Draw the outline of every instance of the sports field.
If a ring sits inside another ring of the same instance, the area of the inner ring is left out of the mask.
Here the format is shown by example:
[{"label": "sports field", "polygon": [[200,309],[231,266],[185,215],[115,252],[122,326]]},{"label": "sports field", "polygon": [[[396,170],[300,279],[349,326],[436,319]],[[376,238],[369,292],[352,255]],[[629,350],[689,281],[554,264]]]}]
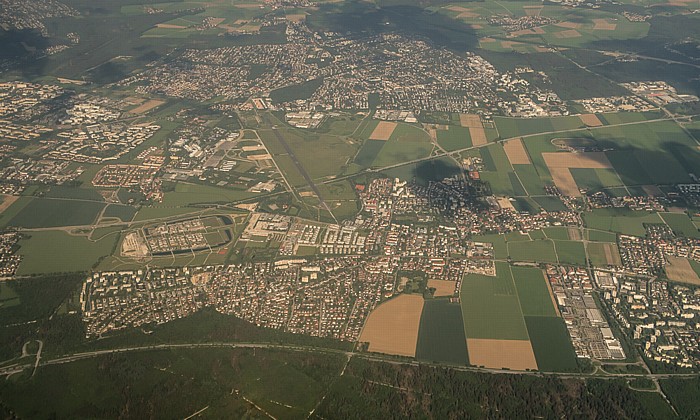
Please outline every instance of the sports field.
[{"label": "sports field", "polygon": [[402,294],[379,305],[371,312],[365,324],[359,339],[360,342],[369,343],[368,350],[372,352],[413,357],[416,355],[416,348],[421,317],[424,304],[423,296]]}]

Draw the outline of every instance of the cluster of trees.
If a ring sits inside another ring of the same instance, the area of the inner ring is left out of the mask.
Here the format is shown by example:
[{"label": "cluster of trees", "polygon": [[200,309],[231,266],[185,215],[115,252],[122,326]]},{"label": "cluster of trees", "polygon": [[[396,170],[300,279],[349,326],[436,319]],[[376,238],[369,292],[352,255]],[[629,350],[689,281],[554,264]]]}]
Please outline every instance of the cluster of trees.
[{"label": "cluster of trees", "polygon": [[446,418],[600,418],[635,419],[664,417],[672,414],[671,408],[663,402],[659,394],[649,393],[642,394],[630,389],[624,380],[592,380],[562,379],[552,376],[537,376],[475,373],[422,366],[400,365],[353,359],[344,375],[329,393],[318,412],[322,418],[384,418],[391,417]]}]

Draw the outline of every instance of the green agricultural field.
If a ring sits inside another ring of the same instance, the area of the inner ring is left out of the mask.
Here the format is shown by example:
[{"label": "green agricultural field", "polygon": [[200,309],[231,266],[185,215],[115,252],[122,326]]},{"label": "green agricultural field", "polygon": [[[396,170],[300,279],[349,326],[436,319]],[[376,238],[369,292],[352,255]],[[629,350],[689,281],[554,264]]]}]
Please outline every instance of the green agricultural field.
[{"label": "green agricultural field", "polygon": [[26,275],[75,272],[89,270],[102,258],[112,254],[117,241],[118,235],[110,235],[96,242],[92,242],[82,236],[74,236],[62,231],[37,231],[30,234],[28,239],[21,240],[19,253],[23,258],[18,270],[17,275]]},{"label": "green agricultural field", "polygon": [[592,241],[598,242],[602,242],[617,243],[617,234],[611,232],[591,229],[585,229],[585,233],[587,240]]},{"label": "green agricultural field", "polygon": [[449,299],[431,299],[426,301],[422,312],[416,352],[416,359],[432,362],[440,362],[461,365],[469,365],[461,306],[456,303],[450,303]]},{"label": "green agricultural field", "polygon": [[524,317],[535,316],[556,316],[556,313],[549,290],[546,279],[541,269],[528,267],[519,267],[515,266],[511,268],[513,278],[516,286],[519,299]]},{"label": "green agricultural field", "polygon": [[563,202],[558,197],[550,196],[546,196],[542,197],[533,197],[533,200],[537,202],[544,210],[550,212],[563,211],[567,210],[567,209]]},{"label": "green agricultural field", "polygon": [[611,187],[618,187],[624,185],[615,171],[611,169],[595,169],[571,168],[570,172],[579,188],[585,189],[591,191],[599,191]]},{"label": "green agricultural field", "polygon": [[564,117],[542,118],[524,118],[502,117],[494,117],[494,121],[499,132],[500,138],[505,139],[534,134],[555,131],[570,130],[584,127],[584,125],[578,116],[566,116]]},{"label": "green agricultural field", "polygon": [[700,232],[689,217],[689,216],[684,213],[658,213],[667,225],[673,230],[676,235],[692,238],[700,238]]},{"label": "green agricultural field", "polygon": [[518,242],[508,242],[508,249],[509,255],[514,261],[537,262],[546,262],[557,263],[557,258],[553,242],[550,240],[536,240],[538,241]]},{"label": "green agricultural field", "polygon": [[578,366],[576,360],[576,356],[567,330],[563,320],[558,317],[530,316],[526,316],[525,319],[528,331],[539,370],[545,371],[566,372],[573,372],[578,371]]},{"label": "green agricultural field", "polygon": [[380,167],[388,166],[429,156],[433,148],[433,146],[427,134],[420,128],[403,123],[399,123],[389,139],[381,149],[374,161],[373,166]]},{"label": "green agricultural field", "polygon": [[543,230],[548,239],[563,240],[569,240],[568,227],[547,227],[542,229]]},{"label": "green agricultural field", "polygon": [[362,140],[368,140],[372,133],[379,123],[379,120],[371,119],[365,119],[359,128],[356,137]]},{"label": "green agricultural field", "polygon": [[275,103],[289,102],[301,99],[308,99],[323,83],[323,79],[319,78],[300,84],[287,86],[270,92],[270,99]]},{"label": "green agricultural field", "polygon": [[515,164],[513,167],[518,178],[524,188],[530,196],[535,195],[544,195],[545,192],[543,183],[534,165],[527,165]]},{"label": "green agricultural field", "polygon": [[496,277],[473,274],[466,275],[462,283],[460,296],[466,338],[527,340],[528,336],[515,285],[508,264],[497,261],[496,265],[497,273]]},{"label": "green agricultural field", "polygon": [[596,267],[605,267],[609,265],[607,260],[605,247],[606,243],[600,242],[590,242],[587,246],[588,257],[589,257],[592,265]]},{"label": "green agricultural field", "polygon": [[12,226],[30,228],[40,228],[64,226],[70,226],[89,225],[94,223],[98,215],[106,205],[105,203],[90,201],[63,199],[33,198],[20,212],[7,222],[7,226]]},{"label": "green agricultural field", "polygon": [[582,215],[585,223],[588,228],[614,232],[631,235],[640,236],[645,236],[646,231],[643,224],[658,223],[663,223],[663,220],[655,213],[628,210],[626,209],[595,209]]},{"label": "green agricultural field", "polygon": [[557,256],[560,263],[585,266],[586,262],[586,254],[583,242],[579,241],[554,241]]},{"label": "green agricultural field", "polygon": [[440,146],[447,151],[452,151],[473,146],[468,128],[456,126],[449,126],[448,130],[437,130],[437,141]]}]

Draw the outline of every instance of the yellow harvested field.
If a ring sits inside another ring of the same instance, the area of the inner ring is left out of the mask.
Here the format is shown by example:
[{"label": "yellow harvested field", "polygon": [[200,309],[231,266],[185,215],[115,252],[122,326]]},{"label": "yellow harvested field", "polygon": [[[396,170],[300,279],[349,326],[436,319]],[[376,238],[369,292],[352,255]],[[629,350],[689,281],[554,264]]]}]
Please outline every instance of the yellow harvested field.
[{"label": "yellow harvested field", "polygon": [[574,38],[581,37],[581,34],[577,31],[573,29],[569,29],[571,30],[565,30],[560,32],[554,33],[554,37],[562,39],[563,38]]},{"label": "yellow harvested field", "polygon": [[523,45],[523,43],[511,41],[501,41],[501,47],[505,49],[511,49],[515,46]]},{"label": "yellow harvested field", "polygon": [[0,195],[0,215],[15,202],[19,198],[18,196],[8,195]]},{"label": "yellow harvested field", "polygon": [[396,355],[415,357],[420,320],[424,303],[423,296],[402,294],[379,305],[372,311],[366,321],[358,341],[369,344],[368,351]]},{"label": "yellow harvested field", "polygon": [[503,144],[504,150],[509,160],[512,165],[519,164],[530,164],[531,161],[525,148],[520,138],[516,138],[507,141]]},{"label": "yellow harvested field", "polygon": [[248,160],[252,160],[256,161],[263,160],[272,159],[271,155],[267,154],[259,154],[255,155],[250,155],[246,157]]},{"label": "yellow harvested field", "polygon": [[452,5],[447,7],[445,7],[449,10],[456,12],[467,12],[471,11],[471,9],[456,5]]},{"label": "yellow harvested field", "polygon": [[468,12],[463,12],[458,15],[457,14],[457,18],[471,18],[478,17],[479,15],[479,14],[467,11]]},{"label": "yellow harvested field", "polygon": [[577,29],[582,27],[582,24],[571,22],[558,22],[560,23],[556,23],[555,26],[572,29]]},{"label": "yellow harvested field", "polygon": [[609,22],[607,19],[593,19],[594,25],[593,29],[596,30],[615,30],[617,25],[617,24]]},{"label": "yellow harvested field", "polygon": [[576,241],[580,241],[582,240],[582,236],[581,231],[577,228],[573,227],[569,227],[568,229],[567,227],[567,233],[570,240]]},{"label": "yellow harvested field", "polygon": [[480,116],[475,114],[460,114],[460,124],[462,127],[475,128],[482,128],[483,126],[481,122]]},{"label": "yellow harvested field", "polygon": [[289,14],[285,15],[286,20],[297,23],[302,22],[306,19],[306,15],[304,14]]},{"label": "yellow harvested field", "polygon": [[394,122],[380,121],[371,134],[369,138],[371,140],[380,140],[387,141],[390,137],[397,125],[398,124]]},{"label": "yellow harvested field", "polygon": [[609,243],[605,243],[603,246],[605,254],[606,261],[608,265],[617,266],[621,266],[622,264],[621,257],[619,253],[619,250],[616,244]]},{"label": "yellow harvested field", "polygon": [[556,186],[563,195],[573,197],[580,197],[581,194],[575,181],[568,168],[564,168],[550,167],[549,169],[553,180]]},{"label": "yellow harvested field", "polygon": [[533,6],[523,6],[524,12],[525,10],[526,15],[531,16],[539,15],[544,6],[540,5],[535,5]]},{"label": "yellow harvested field", "polygon": [[688,259],[668,256],[668,263],[665,267],[666,274],[669,280],[694,285],[700,285],[700,278],[696,272],[693,269]]},{"label": "yellow harvested field", "polygon": [[478,146],[483,145],[488,143],[485,131],[482,127],[469,127],[469,131],[473,146]]},{"label": "yellow harvested field", "polygon": [[512,203],[509,199],[508,197],[497,197],[496,199],[501,209],[509,209],[515,211],[515,208]]},{"label": "yellow harvested field", "polygon": [[642,188],[647,195],[651,197],[655,197],[664,196],[663,192],[662,192],[658,186],[654,185],[643,185]]},{"label": "yellow harvested field", "polygon": [[470,363],[476,366],[483,366],[487,368],[519,370],[535,370],[538,368],[532,347],[529,340],[509,340],[487,339],[467,339],[467,346],[469,355]]},{"label": "yellow harvested field", "polygon": [[429,279],[427,284],[428,288],[434,288],[435,290],[433,297],[454,296],[456,282],[448,280]]},{"label": "yellow harvested field", "polygon": [[519,36],[527,35],[544,34],[545,32],[542,28],[538,27],[530,29],[524,29],[512,32],[509,34],[512,36],[518,37]]},{"label": "yellow harvested field", "polygon": [[187,29],[187,27],[185,26],[172,24],[160,23],[155,25],[157,28],[168,29]]},{"label": "yellow harvested field", "polygon": [[154,100],[149,100],[137,107],[129,111],[129,113],[134,114],[142,114],[147,112],[165,103],[165,101],[152,99]]},{"label": "yellow harvested field", "polygon": [[579,116],[580,119],[586,126],[591,127],[598,127],[603,125],[603,124],[598,118],[595,114],[583,114]]},{"label": "yellow harvested field", "polygon": [[549,168],[574,168],[597,169],[607,169],[612,168],[612,165],[607,158],[604,152],[585,152],[581,153],[561,152],[548,152],[542,153],[542,157]]}]

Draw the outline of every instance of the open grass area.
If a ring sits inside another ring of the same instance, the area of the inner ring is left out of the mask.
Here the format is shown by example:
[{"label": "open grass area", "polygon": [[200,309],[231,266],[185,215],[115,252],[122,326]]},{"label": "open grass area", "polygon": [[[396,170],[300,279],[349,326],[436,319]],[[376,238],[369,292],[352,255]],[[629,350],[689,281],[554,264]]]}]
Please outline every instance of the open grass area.
[{"label": "open grass area", "polygon": [[511,267],[513,279],[514,279],[522,311],[525,317],[532,316],[556,316],[554,304],[547,285],[547,281],[541,269],[528,267]]},{"label": "open grass area", "polygon": [[66,199],[32,198],[12,219],[7,221],[7,226],[13,226],[29,228],[40,228],[64,226],[69,226],[88,225],[94,223],[98,215],[106,205],[105,203],[90,201]]},{"label": "open grass area", "polygon": [[515,285],[508,264],[496,262],[497,277],[469,274],[464,277],[461,288],[461,301],[465,332],[466,338],[517,340],[527,340],[528,336]]},{"label": "open grass area", "polygon": [[425,302],[421,318],[416,353],[416,359],[432,362],[440,362],[461,365],[469,364],[468,358],[462,313],[460,305],[444,299],[430,299]]},{"label": "open grass area", "polygon": [[573,372],[578,370],[575,353],[567,330],[563,320],[559,317],[543,316],[526,316],[525,320],[539,370],[545,371]]},{"label": "open grass area", "polygon": [[117,235],[110,235],[96,242],[92,242],[83,236],[74,236],[62,231],[42,231],[30,233],[29,238],[21,240],[19,254],[24,256],[16,274],[22,275],[76,272],[89,270],[102,258],[112,253],[117,240]]},{"label": "open grass area", "polygon": [[255,196],[255,193],[206,185],[179,182],[175,185],[175,189],[164,194],[163,202],[153,205],[154,208],[163,207],[161,208],[185,207],[197,204],[227,203]]}]

